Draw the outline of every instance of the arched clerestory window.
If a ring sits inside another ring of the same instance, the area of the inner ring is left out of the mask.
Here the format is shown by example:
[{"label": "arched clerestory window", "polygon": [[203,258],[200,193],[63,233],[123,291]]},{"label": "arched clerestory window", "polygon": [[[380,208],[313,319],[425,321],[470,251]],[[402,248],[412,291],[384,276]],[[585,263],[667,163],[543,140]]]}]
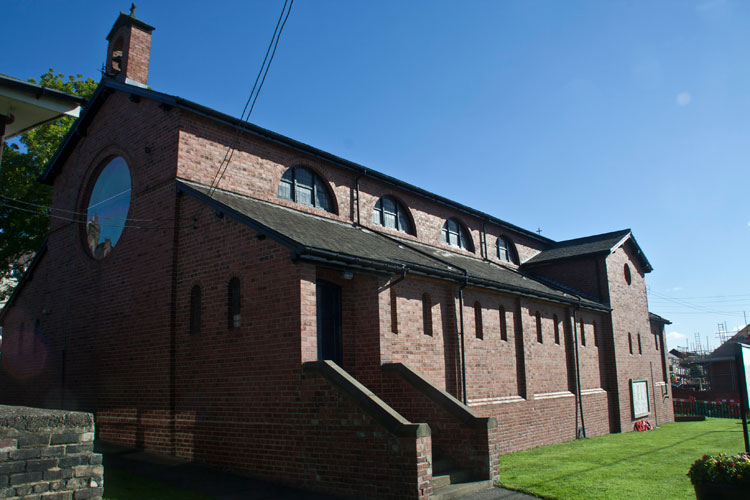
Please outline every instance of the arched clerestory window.
[{"label": "arched clerestory window", "polygon": [[509,238],[504,236],[497,237],[497,242],[496,246],[498,259],[502,261],[518,264],[518,260],[516,251],[513,242]]},{"label": "arched clerestory window", "polygon": [[308,168],[300,166],[295,166],[288,169],[283,175],[279,184],[278,193],[278,197],[301,204],[321,209],[330,212],[334,212],[334,205],[330,194],[326,184],[321,177]]},{"label": "arched clerestory window", "polygon": [[465,226],[455,219],[451,218],[444,223],[441,236],[442,242],[454,246],[473,252],[474,252],[474,248],[473,243]]},{"label": "arched clerestory window", "polygon": [[372,213],[372,223],[378,225],[393,229],[409,234],[414,234],[414,227],[407,209],[397,200],[390,196],[383,196],[376,203]]}]

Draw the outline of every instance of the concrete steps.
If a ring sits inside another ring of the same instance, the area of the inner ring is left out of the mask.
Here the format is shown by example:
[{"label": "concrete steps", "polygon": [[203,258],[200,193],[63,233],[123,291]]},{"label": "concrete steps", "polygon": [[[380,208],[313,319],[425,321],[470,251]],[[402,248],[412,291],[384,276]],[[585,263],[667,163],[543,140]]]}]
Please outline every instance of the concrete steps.
[{"label": "concrete steps", "polygon": [[459,498],[472,493],[492,488],[493,486],[491,480],[472,481],[473,475],[470,470],[457,468],[455,462],[448,458],[439,458],[434,461],[433,468],[432,486],[433,490],[432,500],[447,500]]},{"label": "concrete steps", "polygon": [[484,480],[482,481],[469,482],[454,484],[437,489],[433,485],[433,494],[430,498],[433,500],[449,500],[461,498],[467,495],[486,490],[493,489],[492,480]]}]

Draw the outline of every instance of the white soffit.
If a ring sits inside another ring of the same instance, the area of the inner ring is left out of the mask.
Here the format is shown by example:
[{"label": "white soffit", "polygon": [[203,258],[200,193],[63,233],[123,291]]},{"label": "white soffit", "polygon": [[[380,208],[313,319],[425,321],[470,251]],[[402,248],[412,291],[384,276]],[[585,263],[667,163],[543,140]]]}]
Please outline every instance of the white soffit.
[{"label": "white soffit", "polygon": [[13,122],[5,126],[5,138],[9,138],[49,121],[54,120],[62,116],[78,117],[84,100],[77,96],[73,96],[0,74],[0,115],[13,116]]}]

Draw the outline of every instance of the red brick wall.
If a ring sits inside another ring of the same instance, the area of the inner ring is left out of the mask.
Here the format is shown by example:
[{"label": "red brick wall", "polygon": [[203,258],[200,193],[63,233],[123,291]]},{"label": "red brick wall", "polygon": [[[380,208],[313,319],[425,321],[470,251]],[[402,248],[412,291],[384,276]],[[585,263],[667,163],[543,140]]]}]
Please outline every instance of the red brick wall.
[{"label": "red brick wall", "polygon": [[[631,379],[644,379],[648,381],[651,413],[647,418],[653,425],[657,419],[659,423],[673,421],[674,417],[670,399],[666,399],[663,395],[669,395],[669,385],[664,383],[663,376],[664,350],[662,346],[656,348],[649,320],[644,271],[629,241],[608,256],[606,262],[612,308],[612,324],[618,385],[621,428],[623,432],[632,430],[635,419],[633,418],[630,385]],[[626,283],[623,267],[627,264],[630,270],[631,284]],[[628,333],[632,336],[632,355],[630,351]],[[641,341],[640,350],[638,342],[639,334]]]},{"label": "red brick wall", "polygon": [[[8,339],[23,322],[30,334],[34,329],[28,327],[39,319],[40,326],[35,333],[37,350],[21,354],[22,359],[35,359],[34,369],[21,376],[11,368],[17,355],[3,349],[3,402],[96,411],[100,408],[116,409],[129,416],[137,405],[147,419],[169,412],[169,335],[174,185],[173,181],[177,134],[170,114],[149,101],[131,102],[123,93],[111,95],[73,151],[55,180],[52,207],[86,213],[87,197],[101,168],[114,156],[123,156],[130,168],[132,189],[129,219],[141,219],[137,224],[128,222],[118,243],[107,257],[99,261],[90,257],[83,234],[84,224],[52,218],[47,251],[39,261],[32,280],[27,281],[17,302],[4,319]],[[164,446],[164,437],[157,425],[143,436],[145,446]],[[68,349],[63,365],[63,345]]]},{"label": "red brick wall", "polygon": [[115,76],[123,82],[126,78],[147,86],[150,58],[151,34],[134,25],[124,24],[112,33],[107,56],[107,71],[110,72],[112,67],[112,52],[118,40],[122,40],[122,53],[121,72]]},{"label": "red brick wall", "polygon": [[[346,221],[356,221],[356,181],[359,175],[313,156],[248,135],[239,135],[229,127],[223,127],[203,117],[184,114],[181,125],[178,177],[210,185],[227,151],[226,144],[236,144],[231,163],[221,181],[219,187],[301,210]],[[454,217],[464,223],[471,234],[476,256],[480,256],[480,234],[483,228],[483,221],[476,217],[458,212],[454,209],[369,177],[360,177],[360,224],[396,235],[461,252],[465,251],[441,243],[441,230],[447,218]],[[311,169],[327,182],[336,208],[333,214],[280,199],[277,195],[279,182],[286,169],[295,165],[302,165]],[[408,207],[417,232],[416,237],[372,224],[371,219],[373,208],[378,199],[385,195],[392,195]],[[513,241],[522,263],[543,249],[544,244],[525,235],[508,231],[493,224],[486,224],[488,259],[498,262],[495,245],[498,236],[505,235]],[[515,268],[514,264],[504,263]]]},{"label": "red brick wall", "polygon": [[[506,295],[467,287],[464,291],[464,314],[467,369],[467,394],[470,407],[482,416],[495,416],[498,421],[498,443],[503,453],[550,443],[574,439],[576,434],[575,375],[573,338],[570,329],[571,310],[558,305],[526,299],[514,299]],[[434,383],[461,399],[460,361],[458,316],[453,312],[458,304],[457,286],[450,284],[408,276],[395,285],[397,305],[398,333],[391,332],[391,289],[383,288],[380,293],[380,330],[383,361],[404,362],[421,372]],[[607,346],[607,315],[583,310],[578,310],[576,327],[582,318],[587,332],[586,345],[578,345],[586,435],[598,435],[610,432],[613,427],[611,411],[617,399],[607,385],[602,366],[607,362],[601,353]],[[523,334],[520,340],[524,357],[528,402],[519,396],[517,374],[516,337],[522,329]],[[429,292],[433,306],[433,336],[424,335],[421,296]],[[375,378],[360,378],[363,382],[387,400],[386,388]],[[477,339],[474,306],[477,301],[481,304],[483,339]],[[535,312],[540,311],[543,331],[543,344],[537,342]],[[505,308],[507,340],[502,340],[500,329],[500,305]],[[560,345],[555,344],[553,315],[558,316]],[[418,410],[395,401],[396,408],[409,415]],[[597,324],[599,346],[594,345],[593,322]],[[454,370],[455,378],[448,376]]]},{"label": "red brick wall", "polygon": [[469,422],[462,420],[409,383],[396,371],[387,371],[382,374],[380,397],[411,422],[429,423],[431,431],[433,457],[436,461],[446,456],[455,461],[457,467],[472,470],[476,480],[497,479],[496,465],[499,449],[497,428],[493,424],[480,427],[478,424],[487,422],[473,420]]},{"label": "red brick wall", "polygon": [[566,286],[568,286],[602,302],[607,302],[609,298],[604,261],[604,257],[597,256],[593,257],[585,257],[547,264],[533,267],[532,272]]}]

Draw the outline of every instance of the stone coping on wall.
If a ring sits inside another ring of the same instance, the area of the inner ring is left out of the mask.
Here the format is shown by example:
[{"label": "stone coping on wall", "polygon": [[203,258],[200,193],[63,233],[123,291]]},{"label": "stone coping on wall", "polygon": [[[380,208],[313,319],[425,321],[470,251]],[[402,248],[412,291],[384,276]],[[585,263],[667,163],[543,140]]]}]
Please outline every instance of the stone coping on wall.
[{"label": "stone coping on wall", "polygon": [[58,429],[65,429],[69,430],[78,429],[90,432],[94,432],[94,419],[91,413],[71,411],[15,406],[0,405],[0,428],[12,428],[17,430],[30,432],[51,431]]},{"label": "stone coping on wall", "polygon": [[0,405],[0,498],[63,500],[101,499],[103,492],[103,476],[102,455],[93,452],[94,430],[94,417],[89,413]]},{"label": "stone coping on wall", "polygon": [[486,428],[493,428],[497,427],[497,420],[493,417],[479,417],[460,401],[446,391],[429,381],[425,376],[415,369],[404,363],[389,363],[382,363],[382,369],[387,372],[393,372],[398,374],[405,380],[421,392],[425,394],[444,409],[465,423],[473,427]]},{"label": "stone coping on wall", "polygon": [[414,423],[410,422],[344,370],[331,360],[315,361],[303,363],[303,373],[317,372],[334,385],[354,399],[358,406],[389,431],[398,437],[413,437],[418,438],[430,436],[431,432],[429,425],[425,423]]}]

